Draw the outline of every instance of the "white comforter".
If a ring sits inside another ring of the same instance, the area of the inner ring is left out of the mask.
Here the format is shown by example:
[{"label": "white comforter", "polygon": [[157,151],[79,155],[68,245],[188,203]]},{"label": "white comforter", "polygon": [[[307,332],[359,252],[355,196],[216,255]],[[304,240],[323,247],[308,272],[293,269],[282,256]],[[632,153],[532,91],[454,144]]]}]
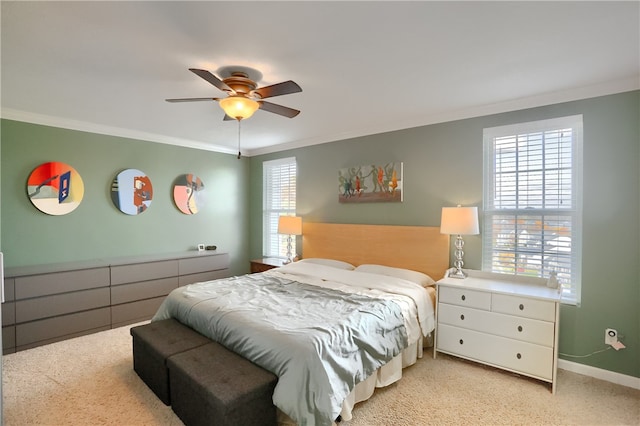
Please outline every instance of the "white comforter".
[{"label": "white comforter", "polygon": [[[176,289],[165,300],[152,320],[158,320],[173,317],[237,352],[278,375],[280,379],[274,394],[274,404],[302,424],[326,424],[339,413],[355,384],[369,376],[374,369],[384,365],[403,349],[419,341],[433,330],[434,319],[433,308],[426,290],[415,283],[387,276],[338,269],[316,264],[296,263],[264,273],[195,284]],[[291,281],[328,289],[298,294],[299,290],[287,287],[286,283]],[[318,343],[316,330],[322,335],[343,336],[348,340]],[[326,294],[335,311],[317,310],[323,303],[320,294]],[[388,307],[368,304],[369,297],[387,300]],[[299,345],[304,341],[312,340],[318,353],[307,353],[312,348]],[[352,295],[346,297],[331,293],[334,289]],[[290,356],[294,353],[306,353],[304,359]],[[367,306],[365,311],[353,310],[352,306]],[[387,316],[392,305],[396,306],[396,314]],[[354,336],[342,334],[348,329],[353,330]],[[395,333],[403,327],[405,338]],[[265,275],[262,286],[260,275]],[[294,385],[300,378],[304,382]],[[307,304],[316,300],[321,303]]]}]

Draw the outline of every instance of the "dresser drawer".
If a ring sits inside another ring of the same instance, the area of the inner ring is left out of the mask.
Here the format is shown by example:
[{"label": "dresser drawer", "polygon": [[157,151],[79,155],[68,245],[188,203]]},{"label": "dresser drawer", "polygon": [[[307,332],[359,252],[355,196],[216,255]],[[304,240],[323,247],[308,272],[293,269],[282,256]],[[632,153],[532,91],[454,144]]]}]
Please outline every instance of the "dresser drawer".
[{"label": "dresser drawer", "polygon": [[223,254],[183,259],[180,259],[178,266],[180,276],[225,269],[229,268],[229,254],[225,253],[221,253]]},{"label": "dresser drawer", "polygon": [[177,277],[179,274],[179,261],[174,259],[172,260],[146,262],[111,266],[111,286],[126,284],[170,277]]},{"label": "dresser drawer", "polygon": [[527,298],[513,295],[497,294],[492,294],[491,310],[496,312],[547,321],[555,321],[555,311],[556,307],[554,302]]},{"label": "dresser drawer", "polygon": [[111,305],[126,303],[168,295],[174,289],[178,287],[178,277],[170,277],[166,278],[146,281],[129,284],[119,285],[111,287]]},{"label": "dresser drawer", "polygon": [[457,288],[445,286],[438,286],[438,299],[440,303],[445,303],[482,309],[486,310],[490,310],[491,306],[491,293],[460,288]]},{"label": "dresser drawer", "polygon": [[512,316],[491,312],[441,303],[438,309],[438,324],[447,324],[459,327],[523,341],[550,347],[554,345],[554,324],[550,322]]},{"label": "dresser drawer", "polygon": [[443,324],[439,324],[437,331],[437,350],[470,359],[530,375],[544,380],[551,381],[553,376],[553,362],[554,354],[552,348],[470,330]]}]

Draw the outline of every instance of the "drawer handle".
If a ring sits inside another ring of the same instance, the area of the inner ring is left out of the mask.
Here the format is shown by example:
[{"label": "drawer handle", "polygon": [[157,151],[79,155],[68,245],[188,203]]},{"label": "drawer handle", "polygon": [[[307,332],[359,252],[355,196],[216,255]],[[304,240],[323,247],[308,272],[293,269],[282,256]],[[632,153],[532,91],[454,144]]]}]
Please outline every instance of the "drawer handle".
[{"label": "drawer handle", "polygon": [[462,320],[466,319],[465,318],[463,314],[461,315],[460,316],[461,321]]},{"label": "drawer handle", "polygon": [[517,328],[519,332],[522,332],[523,331],[523,327],[522,326],[518,326],[518,328]]},{"label": "drawer handle", "polygon": [[459,343],[460,344],[462,345],[464,343],[462,338],[461,340],[460,338]]},{"label": "drawer handle", "polygon": [[521,311],[524,310],[524,306],[525,305],[521,304],[520,303],[519,308]]},{"label": "drawer handle", "polygon": [[462,295],[461,298],[461,300],[465,301],[466,300],[466,296],[464,295]]},{"label": "drawer handle", "polygon": [[517,353],[517,359],[521,359],[522,357],[523,356],[519,353]]}]

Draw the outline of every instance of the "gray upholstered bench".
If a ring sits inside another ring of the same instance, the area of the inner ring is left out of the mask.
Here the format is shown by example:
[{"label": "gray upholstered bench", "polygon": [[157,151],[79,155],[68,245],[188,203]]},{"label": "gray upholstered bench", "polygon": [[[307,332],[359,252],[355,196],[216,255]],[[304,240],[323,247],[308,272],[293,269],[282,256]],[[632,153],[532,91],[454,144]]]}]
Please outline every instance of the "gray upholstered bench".
[{"label": "gray upholstered bench", "polygon": [[164,404],[170,405],[170,387],[168,370],[166,364],[167,359],[173,355],[210,343],[211,340],[173,319],[168,319],[134,327],[130,331],[133,338],[133,359],[134,369],[139,376]]},{"label": "gray upholstered bench", "polygon": [[172,409],[187,426],[205,425],[228,426],[264,426],[276,424],[276,409],[272,401],[273,393],[278,377],[216,343],[212,343],[169,357],[167,364],[169,371]]}]

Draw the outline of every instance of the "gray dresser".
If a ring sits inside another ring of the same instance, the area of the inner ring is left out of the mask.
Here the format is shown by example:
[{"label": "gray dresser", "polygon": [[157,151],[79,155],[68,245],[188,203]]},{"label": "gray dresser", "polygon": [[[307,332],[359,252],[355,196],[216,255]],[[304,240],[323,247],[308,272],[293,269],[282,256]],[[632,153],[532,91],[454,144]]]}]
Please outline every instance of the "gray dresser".
[{"label": "gray dresser", "polygon": [[169,292],[180,286],[229,276],[229,254],[215,251],[205,251],[153,256],[139,256],[115,259],[9,268],[5,269],[5,302],[2,307],[2,332],[3,354],[10,353],[74,337],[138,322],[150,319]]}]

